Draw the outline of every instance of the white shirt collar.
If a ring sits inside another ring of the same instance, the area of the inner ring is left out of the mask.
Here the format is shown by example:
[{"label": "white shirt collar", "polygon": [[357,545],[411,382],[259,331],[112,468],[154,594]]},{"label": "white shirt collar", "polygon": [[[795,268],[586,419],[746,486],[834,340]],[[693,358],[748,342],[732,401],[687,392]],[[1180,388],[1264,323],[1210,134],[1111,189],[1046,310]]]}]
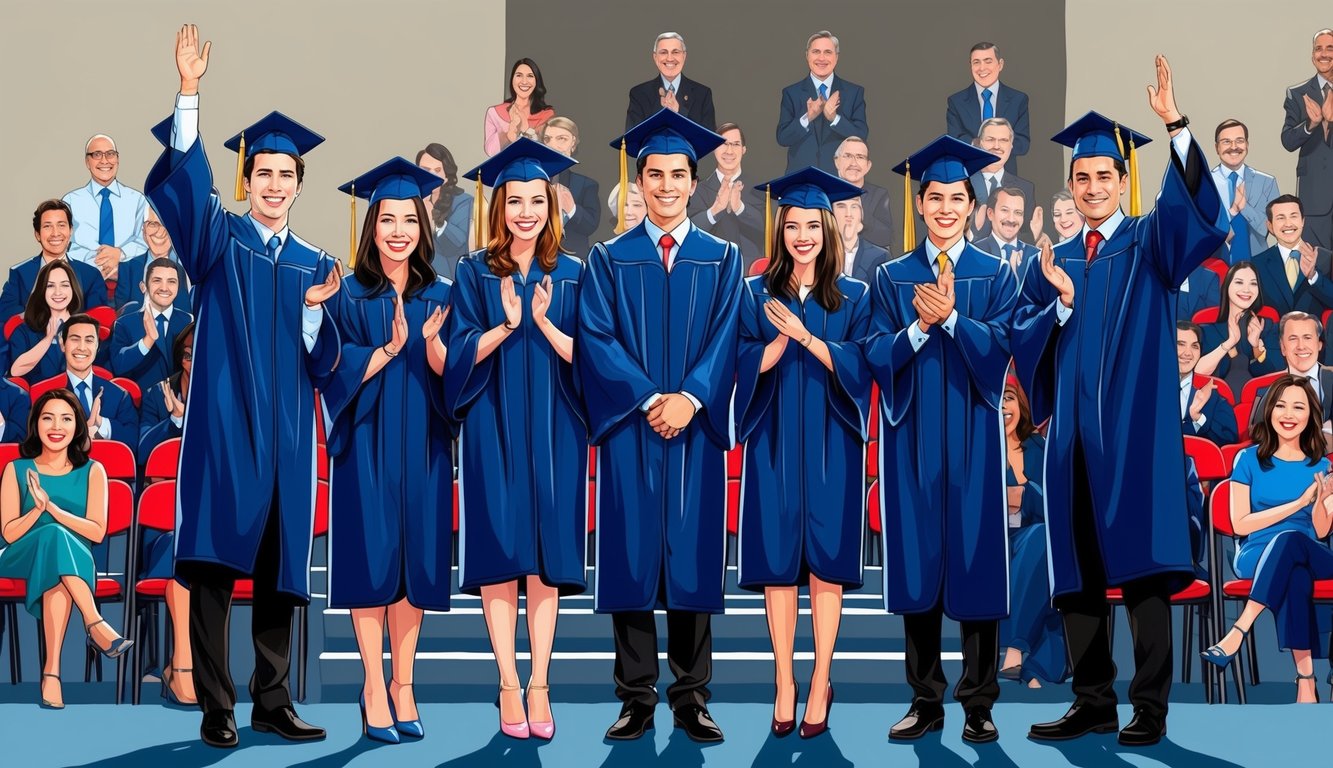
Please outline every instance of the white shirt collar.
[{"label": "white shirt collar", "polygon": [[1180,382],[1180,390],[1187,390],[1193,386],[1193,371],[1182,376]]},{"label": "white shirt collar", "polygon": [[[1096,229],[1105,237],[1103,242],[1110,241],[1121,224],[1126,218],[1122,210],[1118,209]],[[1085,221],[1080,236],[1081,241],[1086,242],[1087,234],[1090,228]]]},{"label": "white shirt collar", "polygon": [[1300,257],[1299,245],[1295,247],[1290,248],[1278,242],[1277,246],[1284,261],[1294,256],[1299,259]]},{"label": "white shirt collar", "polygon": [[[720,169],[716,169],[715,172],[716,177],[720,183],[726,181],[726,176]],[[742,168],[737,169],[736,177],[738,180],[741,176],[742,172]]]},{"label": "white shirt collar", "polygon": [[821,84],[826,86],[829,93],[831,95],[833,91],[833,81],[837,73],[832,73],[825,79],[820,79],[811,72],[809,76],[817,91]]},{"label": "white shirt collar", "polygon": [[276,233],[252,217],[247,212],[246,216],[255,228],[259,236],[260,240],[266,247],[271,237],[276,234],[280,241],[279,252],[284,247],[290,231],[290,226],[284,226],[282,230]]},{"label": "white shirt collar", "polygon": [[[927,254],[933,269],[938,271],[938,256],[941,251],[928,236],[924,241]],[[966,244],[966,238],[960,238],[955,244],[948,249],[947,253],[956,270],[960,255]]]},{"label": "white shirt collar", "polygon": [[100,197],[101,190],[104,188],[109,189],[112,197],[120,197],[122,190],[118,179],[113,179],[110,184],[104,187],[96,181],[91,178],[85,188],[92,197]]},{"label": "white shirt collar", "polygon": [[155,321],[157,317],[162,316],[166,318],[168,325],[169,325],[174,307],[174,305],[169,305],[164,311],[158,311],[145,297],[145,302],[148,303],[149,310]]},{"label": "white shirt collar", "polygon": [[[686,217],[670,233],[676,244],[670,258],[674,262],[675,255],[678,253],[690,230],[690,219]],[[647,232],[655,248],[662,236],[668,233],[659,227],[646,216],[643,220]]]},{"label": "white shirt collar", "polygon": [[[991,101],[993,108],[995,107],[1001,85],[1000,81],[997,80],[993,85],[987,87],[991,90]],[[982,92],[988,88],[980,85],[974,81],[974,90],[979,101],[983,100]]]},{"label": "white shirt collar", "polygon": [[1006,241],[1000,238],[997,231],[992,226],[992,236],[997,244],[1001,247],[1008,246],[1012,246],[1016,248],[1020,247],[1017,235],[1015,237],[1012,241]]},{"label": "white shirt collar", "polygon": [[1318,86],[1321,91],[1329,85],[1330,81],[1325,78],[1321,75],[1317,74],[1317,78]]},{"label": "white shirt collar", "polygon": [[82,383],[87,384],[91,397],[95,390],[95,373],[90,369],[86,379],[79,379],[77,376],[67,369],[67,376],[71,387],[77,391],[78,384]]},{"label": "white shirt collar", "polygon": [[1320,365],[1317,361],[1316,364],[1306,371],[1291,370],[1289,365],[1288,372],[1294,375],[1308,378],[1318,383],[1320,378],[1319,375]]},{"label": "white shirt collar", "polygon": [[[1229,183],[1229,176],[1232,171],[1220,162],[1213,170],[1215,175],[1224,182]],[[1242,163],[1235,171],[1238,176],[1238,180],[1243,181],[1246,175],[1248,168],[1246,164]]]},{"label": "white shirt collar", "polygon": [[679,74],[672,80],[668,80],[659,73],[659,79],[661,80],[663,89],[671,88],[677,95],[680,91],[680,87],[683,74]]}]

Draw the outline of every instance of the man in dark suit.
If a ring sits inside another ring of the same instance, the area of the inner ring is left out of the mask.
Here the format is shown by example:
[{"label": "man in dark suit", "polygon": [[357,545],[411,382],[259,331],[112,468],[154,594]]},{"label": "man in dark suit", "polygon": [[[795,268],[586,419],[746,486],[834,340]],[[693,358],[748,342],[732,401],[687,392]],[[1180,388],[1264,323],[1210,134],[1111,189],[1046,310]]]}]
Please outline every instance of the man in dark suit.
[{"label": "man in dark suit", "polygon": [[1333,248],[1333,130],[1333,53],[1333,29],[1322,29],[1314,35],[1312,59],[1317,74],[1308,81],[1288,88],[1284,103],[1285,117],[1281,138],[1285,150],[1299,152],[1297,164],[1298,190],[1306,208],[1305,240],[1325,248]]},{"label": "man in dark suit", "polygon": [[[971,176],[971,182],[979,199],[989,200],[996,190],[1002,187],[1012,187],[1021,190],[1026,201],[1035,201],[1035,189],[1033,183],[1011,172],[1005,165],[1015,145],[1016,135],[1011,124],[1005,118],[992,118],[983,122],[979,134],[972,140],[976,146],[1003,159]],[[991,225],[985,207],[978,206],[973,224],[974,241],[990,235]],[[1022,227],[1028,228],[1031,217],[1031,202],[1025,208]]]},{"label": "man in dark suit", "polygon": [[66,371],[55,377],[83,403],[91,438],[115,440],[126,444],[132,451],[137,448],[139,414],[130,396],[113,382],[94,373],[93,364],[99,345],[98,333],[100,325],[97,320],[86,314],[78,314],[70,317],[60,329],[61,346],[66,362]]},{"label": "man in dark suit", "polygon": [[712,93],[710,87],[684,77],[682,73],[686,58],[686,45],[682,36],[674,32],[664,32],[657,36],[653,44],[652,57],[660,76],[635,86],[630,90],[626,121],[627,131],[661,109],[670,109],[711,130],[716,126]]},{"label": "man in dark suit", "polygon": [[79,281],[83,294],[83,309],[110,305],[105,284],[97,267],[83,262],[70,260],[67,253],[72,229],[73,215],[69,205],[62,200],[53,199],[44,201],[37,208],[33,217],[34,236],[41,247],[40,253],[11,267],[8,274],[8,278],[0,292],[0,317],[6,320],[13,315],[22,313],[32,291],[41,268],[50,262],[58,259],[68,261]]},{"label": "man in dark suit", "polygon": [[868,145],[862,137],[852,136],[847,138],[838,146],[834,158],[838,177],[864,190],[860,200],[864,220],[861,238],[892,254],[894,240],[902,234],[895,234],[888,193],[885,188],[868,182],[865,177],[872,167]]},{"label": "man in dark suit", "polygon": [[1219,446],[1234,443],[1239,440],[1235,415],[1229,403],[1221,396],[1216,393],[1216,383],[1210,380],[1203,388],[1194,387],[1194,370],[1201,356],[1201,328],[1193,322],[1177,321],[1176,343],[1180,382],[1180,409],[1183,434],[1202,437],[1211,441]]},{"label": "man in dark suit", "polygon": [[180,290],[175,263],[164,257],[151,262],[140,288],[147,298],[144,306],[121,315],[115,322],[112,333],[110,363],[115,375],[133,380],[143,390],[167,378],[173,371],[173,348],[176,338],[194,319],[189,313],[174,304]]},{"label": "man in dark suit", "polygon": [[[1330,415],[1333,411],[1333,368],[1318,363],[1324,345],[1321,340],[1324,332],[1319,318],[1304,312],[1294,311],[1283,315],[1279,328],[1281,352],[1287,365],[1286,373],[1307,378],[1318,393],[1323,411],[1325,439],[1330,443]],[[1250,428],[1262,415],[1262,403],[1267,391],[1266,387],[1256,391],[1254,407],[1251,412]]]},{"label": "man in dark suit", "polygon": [[[1030,144],[1028,95],[998,81],[1005,64],[995,44],[990,42],[978,42],[969,53],[973,84],[948,97],[946,113],[947,133],[961,140],[970,142],[981,133],[982,122],[995,117],[1006,119],[1012,125],[1014,133],[1012,151],[1006,159],[1005,169],[1014,173],[1017,169],[1016,157],[1027,154]],[[982,147],[992,152],[996,150]]]},{"label": "man in dark suit", "polygon": [[688,215],[696,226],[723,240],[735,243],[740,248],[746,275],[756,259],[769,257],[764,251],[764,197],[761,189],[747,188],[742,179],[742,160],[747,150],[743,132],[737,124],[728,122],[720,126],[718,132],[725,142],[712,153],[716,163],[715,173],[702,175],[688,205]]},{"label": "man in dark suit", "polygon": [[[1275,236],[1277,244],[1256,255],[1253,260],[1259,279],[1261,298],[1265,306],[1271,306],[1280,316],[1297,309],[1321,319],[1324,310],[1333,309],[1333,274],[1329,250],[1302,241],[1302,231],[1306,224],[1302,199],[1293,195],[1282,195],[1272,200],[1266,208],[1268,230]],[[1324,362],[1328,362],[1326,345]]]},{"label": "man in dark suit", "polygon": [[975,246],[1004,260],[1021,280],[1028,261],[1039,256],[1040,251],[1035,246],[1021,241],[1020,236],[1026,208],[1026,202],[1021,189],[1008,186],[995,189],[987,201],[985,207],[991,234],[973,242]]},{"label": "man in dark suit", "polygon": [[890,256],[887,250],[861,237],[864,233],[863,218],[862,195],[833,203],[833,214],[838,227],[844,251],[843,273],[869,284],[873,284],[877,267],[889,261]]},{"label": "man in dark suit", "polygon": [[863,87],[840,78],[835,73],[840,51],[838,39],[829,31],[819,31],[807,40],[806,59],[809,71],[806,77],[783,89],[776,135],[778,144],[788,149],[786,173],[790,174],[807,166],[813,166],[835,174],[834,154],[839,144],[849,136],[869,136]]},{"label": "man in dark suit", "polygon": [[[600,196],[598,182],[588,177],[567,169],[552,180],[556,193],[562,219],[562,248],[579,259],[585,259],[589,250],[591,237],[600,224]],[[562,116],[555,116],[546,122],[540,132],[540,138],[545,145],[571,158],[577,148],[579,140],[578,126],[573,120]]]}]

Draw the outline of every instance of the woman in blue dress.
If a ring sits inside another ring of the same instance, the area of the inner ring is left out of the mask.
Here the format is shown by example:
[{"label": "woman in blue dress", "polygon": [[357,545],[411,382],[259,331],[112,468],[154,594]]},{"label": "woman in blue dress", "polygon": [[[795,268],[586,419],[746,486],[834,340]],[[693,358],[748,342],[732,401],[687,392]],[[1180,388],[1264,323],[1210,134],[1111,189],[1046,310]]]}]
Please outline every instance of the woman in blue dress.
[{"label": "woman in blue dress", "polygon": [[1248,601],[1238,619],[1220,642],[1202,653],[1203,659],[1221,667],[1228,666],[1264,608],[1273,610],[1280,648],[1290,650],[1296,667],[1297,703],[1313,703],[1318,700],[1312,659],[1326,656],[1330,631],[1328,612],[1312,603],[1314,580],[1333,578],[1333,552],[1322,541],[1333,528],[1333,479],[1329,475],[1330,463],[1324,456],[1321,401],[1306,377],[1287,374],[1275,380],[1263,402],[1263,418],[1252,428],[1255,444],[1238,453],[1231,477],[1230,516],[1234,533],[1242,538],[1232,565],[1238,577],[1253,580]]},{"label": "woman in blue dress", "polygon": [[65,371],[66,361],[59,344],[59,329],[70,316],[82,312],[84,301],[83,292],[73,269],[67,261],[59,260],[44,265],[39,272],[23,312],[23,322],[16,327],[9,340],[12,361],[9,373],[11,377],[21,377],[32,385]]},{"label": "woman in blue dress", "polygon": [[[424,199],[442,180],[402,158],[393,158],[339,189],[370,200],[352,272],[332,308],[342,342],[340,364],[321,388],[329,419],[328,452],[332,460],[330,491],[330,607],[349,609],[365,672],[361,702],[363,731],[371,739],[391,743],[424,736],[412,687],[415,650],[425,609],[445,612],[450,606],[452,535],[452,427],[442,403],[441,381],[446,353],[440,334],[449,300],[449,285],[430,267],[433,251]],[[382,647],[387,625],[393,681],[387,689],[383,678]]]},{"label": "woman in blue dress", "polygon": [[90,438],[82,407],[71,391],[63,388],[48,391],[38,398],[30,412],[27,437],[20,446],[20,457],[6,466],[0,481],[0,533],[6,546],[0,552],[0,577],[26,580],[25,608],[42,623],[45,644],[45,661],[41,676],[41,703],[44,708],[63,709],[60,680],[60,662],[65,633],[72,607],[78,607],[91,642],[109,659],[120,656],[133,644],[114,630],[101,615],[93,597],[96,573],[91,547],[104,539],[107,521],[107,479],[103,466],[89,458]]},{"label": "woman in blue dress", "polygon": [[741,588],[763,591],[775,663],[775,696],[772,732],[781,738],[794,730],[798,687],[792,669],[799,587],[808,585],[815,639],[815,663],[800,733],[806,739],[825,731],[833,695],[830,672],[844,589],[862,586],[862,543],[865,524],[865,446],[872,380],[860,346],[871,324],[868,285],[843,274],[843,254],[831,203],[861,195],[861,190],[820,170],[808,168],[766,185],[780,203],[766,273],[744,281],[735,410],[739,423],[737,438],[745,444],[738,537],[738,578]]},{"label": "woman in blue dress", "polygon": [[1062,683],[1067,676],[1067,654],[1062,618],[1052,605],[1049,580],[1044,509],[1044,462],[1046,442],[1033,423],[1027,397],[1013,376],[1006,381],[1001,407],[1007,448],[1008,525],[1010,552],[1010,616],[999,623],[999,646],[1006,649],[999,674],[1002,678],[1021,681],[1033,688],[1041,688],[1041,682]]},{"label": "woman in blue dress", "polygon": [[[513,738],[552,738],[555,729],[549,702],[548,672],[560,595],[581,593],[586,587],[584,560],[586,535],[587,432],[571,363],[583,262],[562,253],[557,203],[550,179],[576,161],[522,137],[464,177],[479,180],[494,189],[489,208],[489,244],[459,261],[448,333],[449,355],[444,389],[449,411],[462,424],[459,448],[460,539],[459,588],[480,595],[500,679],[500,731]],[[532,664],[525,709],[514,660],[519,591],[525,591]]]}]

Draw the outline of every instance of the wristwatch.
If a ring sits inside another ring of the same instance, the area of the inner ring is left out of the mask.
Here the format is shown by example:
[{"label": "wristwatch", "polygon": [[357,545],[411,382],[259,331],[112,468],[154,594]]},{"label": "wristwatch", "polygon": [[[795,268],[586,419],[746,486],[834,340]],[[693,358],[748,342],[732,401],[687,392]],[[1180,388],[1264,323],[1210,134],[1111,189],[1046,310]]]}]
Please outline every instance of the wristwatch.
[{"label": "wristwatch", "polygon": [[1174,131],[1189,126],[1190,121],[1187,115],[1182,114],[1179,120],[1165,124],[1165,128],[1169,131]]}]

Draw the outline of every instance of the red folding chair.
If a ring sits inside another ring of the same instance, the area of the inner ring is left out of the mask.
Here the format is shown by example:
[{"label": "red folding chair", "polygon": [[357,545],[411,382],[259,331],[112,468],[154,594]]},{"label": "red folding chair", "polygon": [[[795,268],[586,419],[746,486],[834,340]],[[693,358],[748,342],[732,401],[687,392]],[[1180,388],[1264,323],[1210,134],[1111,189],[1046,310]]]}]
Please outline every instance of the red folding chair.
[{"label": "red folding chair", "polygon": [[1225,261],[1216,257],[1210,257],[1205,259],[1202,265],[1206,268],[1215,273],[1220,289],[1227,273],[1229,271],[1229,267]]},{"label": "red folding chair", "polygon": [[733,537],[738,536],[740,506],[741,502],[741,483],[739,479],[728,479],[727,484],[727,517],[726,521],[727,531]]},{"label": "red folding chair", "polygon": [[748,276],[755,276],[762,275],[766,270],[769,263],[769,259],[765,257],[754,260],[748,272]]},{"label": "red folding chair", "polygon": [[1210,483],[1227,478],[1230,473],[1231,466],[1226,462],[1221,448],[1208,439],[1186,434],[1184,439],[1185,454],[1194,460],[1196,472],[1201,482]]},{"label": "red folding chair", "polygon": [[[1192,317],[1192,321],[1197,324],[1204,325],[1217,322],[1220,316],[1220,307],[1207,307],[1197,311]],[[1258,316],[1276,324],[1281,320],[1275,309],[1270,306],[1263,306],[1258,312]]]},{"label": "red folding chair", "polygon": [[743,467],[743,445],[737,445],[727,452],[727,475],[728,479],[740,479]]},{"label": "red folding chair", "polygon": [[878,478],[878,469],[879,451],[878,440],[871,440],[866,444],[865,459],[866,463],[865,472],[867,479],[873,479]]},{"label": "red folding chair", "polygon": [[[26,592],[26,583],[23,579],[0,578],[0,638],[4,637],[7,628],[9,644],[9,667],[12,685],[21,682],[21,646],[18,631],[18,621],[17,606],[24,604]],[[0,443],[0,469],[19,457],[19,445],[12,443]]]},{"label": "red folding chair", "polygon": [[125,391],[130,397],[136,409],[141,406],[142,395],[138,384],[129,378],[121,377],[112,377],[111,381]]},{"label": "red folding chair", "polygon": [[104,306],[85,309],[85,313],[97,320],[99,324],[99,330],[98,335],[101,342],[107,341],[110,337],[117,317],[116,312],[113,308]]},{"label": "red folding chair", "polygon": [[9,381],[22,389],[26,393],[30,391],[30,386],[26,380],[21,377],[8,377]]},{"label": "red folding chair", "polygon": [[124,480],[131,483],[135,482],[137,478],[137,465],[135,457],[130,447],[121,442],[113,440],[93,439],[90,457],[102,464],[109,478]]},{"label": "red folding chair", "polygon": [[130,629],[128,635],[136,641],[130,650],[130,668],[132,676],[131,701],[135,706],[141,702],[142,651],[149,644],[164,664],[171,654],[170,631],[166,635],[166,641],[159,642],[156,630],[160,607],[164,602],[170,578],[140,578],[139,556],[145,531],[172,532],[175,524],[176,488],[174,478],[148,484],[141,495],[131,538],[131,559],[127,570],[134,584],[128,598],[129,604]]},{"label": "red folding chair", "polygon": [[24,321],[24,317],[22,313],[18,313],[6,320],[4,326],[4,334],[6,341],[10,338],[19,325],[21,325]]},{"label": "red folding chair", "polygon": [[871,536],[871,546],[868,559],[871,565],[879,564],[879,554],[881,550],[882,522],[879,499],[879,483],[877,479],[870,484],[867,496],[866,513],[868,526]]},{"label": "red folding chair", "polygon": [[1209,376],[1196,373],[1193,378],[1193,386],[1197,389],[1201,389],[1207,382],[1212,381],[1216,386],[1216,393],[1224,398],[1230,406],[1234,408],[1237,402],[1234,394],[1228,383],[1223,379],[1213,376]]},{"label": "red folding chair", "polygon": [[146,481],[151,481],[176,478],[179,465],[181,438],[177,437],[169,439],[161,443],[152,450],[146,462],[144,476]]},{"label": "red folding chair", "polygon": [[[1253,378],[1245,384],[1242,390],[1241,398],[1242,402],[1247,401],[1251,403],[1257,403],[1259,390],[1268,388],[1272,383],[1282,376],[1286,374],[1286,371],[1278,371]],[[1248,421],[1242,425],[1238,423],[1238,426],[1248,426]]]}]

